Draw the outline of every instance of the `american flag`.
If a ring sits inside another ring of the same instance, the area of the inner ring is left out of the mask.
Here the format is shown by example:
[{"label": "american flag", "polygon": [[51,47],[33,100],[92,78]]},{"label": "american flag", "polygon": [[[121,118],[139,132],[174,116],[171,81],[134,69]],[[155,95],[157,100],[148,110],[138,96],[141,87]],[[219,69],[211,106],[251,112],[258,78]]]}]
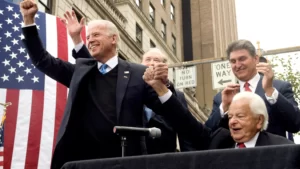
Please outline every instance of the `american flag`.
[{"label": "american flag", "polygon": [[0,169],[3,169],[3,162],[4,150],[3,152],[4,148],[4,132],[5,116],[5,112],[2,116],[2,118],[0,128]]},{"label": "american flag", "polygon": [[[5,125],[4,150],[4,169],[16,169],[28,168],[33,169],[37,168],[42,169],[50,168],[51,159],[56,140],[56,136],[58,131],[67,99],[68,89],[64,86],[45,75],[35,68],[32,64],[26,50],[21,41],[24,37],[22,34],[22,16],[18,5],[9,3],[4,1],[0,1],[0,103],[12,102],[12,106],[8,107]],[[69,36],[65,27],[58,17],[39,12],[35,17],[37,29],[38,28],[40,37],[47,51],[55,57],[74,63],[71,51],[74,46]],[[2,107],[0,109],[0,118],[3,113]],[[85,28],[81,36],[85,37]]]}]

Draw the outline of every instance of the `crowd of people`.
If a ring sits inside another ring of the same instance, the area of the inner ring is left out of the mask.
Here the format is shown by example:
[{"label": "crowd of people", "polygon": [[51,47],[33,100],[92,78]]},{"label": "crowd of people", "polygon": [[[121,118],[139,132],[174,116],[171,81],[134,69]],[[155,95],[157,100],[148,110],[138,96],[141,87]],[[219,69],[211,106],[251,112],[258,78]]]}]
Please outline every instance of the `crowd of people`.
[{"label": "crowd of people", "polygon": [[[74,64],[55,58],[45,50],[39,37],[34,18],[38,10],[37,5],[33,0],[25,0],[20,3],[20,7],[24,22],[22,30],[25,38],[23,42],[35,67],[47,75],[69,88],[69,96],[60,128],[51,165],[52,169],[58,169],[65,163],[69,161],[116,157],[121,157],[120,138],[112,132],[114,126],[156,127],[161,129],[162,137],[155,140],[141,136],[129,136],[127,139],[126,156],[172,152],[176,152],[176,139],[178,135],[180,151],[186,151],[231,148],[248,148],[262,146],[285,144],[293,144],[292,138],[287,139],[287,133],[294,133],[300,131],[300,114],[298,105],[294,98],[291,83],[274,79],[274,73],[269,63],[259,61],[254,45],[249,40],[238,40],[230,44],[227,49],[227,54],[232,70],[238,81],[234,84],[230,84],[214,97],[212,113],[204,125],[195,119],[189,111],[183,93],[175,89],[168,79],[168,72],[167,57],[157,48],[150,49],[143,55],[141,64],[128,62],[119,58],[117,49],[120,38],[117,27],[111,22],[106,20],[95,20],[88,23],[87,38],[87,45],[83,44],[81,33],[85,20],[78,21],[74,12],[66,12],[62,21],[65,25],[74,43],[73,57],[77,60]],[[82,134],[78,138],[78,133]]]}]

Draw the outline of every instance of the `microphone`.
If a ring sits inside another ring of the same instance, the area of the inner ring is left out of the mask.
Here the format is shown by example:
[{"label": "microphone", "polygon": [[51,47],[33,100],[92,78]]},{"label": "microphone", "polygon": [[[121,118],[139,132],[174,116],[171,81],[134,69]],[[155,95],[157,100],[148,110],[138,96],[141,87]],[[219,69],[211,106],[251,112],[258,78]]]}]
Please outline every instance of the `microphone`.
[{"label": "microphone", "polygon": [[159,138],[161,135],[161,130],[157,128],[153,127],[154,128],[146,128],[132,127],[120,126],[116,126],[113,128],[113,132],[118,135],[123,136],[148,136],[154,138]]}]

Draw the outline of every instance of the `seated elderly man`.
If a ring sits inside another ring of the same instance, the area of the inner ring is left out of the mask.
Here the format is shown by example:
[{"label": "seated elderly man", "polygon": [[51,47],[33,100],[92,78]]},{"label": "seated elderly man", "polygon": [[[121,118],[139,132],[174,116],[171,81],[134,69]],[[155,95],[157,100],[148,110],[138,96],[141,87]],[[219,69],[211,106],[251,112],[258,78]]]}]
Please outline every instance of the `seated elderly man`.
[{"label": "seated elderly man", "polygon": [[[198,150],[231,148],[248,148],[252,147],[273,145],[290,144],[295,144],[284,137],[272,134],[265,131],[268,124],[268,115],[265,103],[260,96],[251,92],[241,92],[234,96],[228,111],[229,123],[229,130],[221,128],[213,132],[210,129],[199,122],[184,108],[174,95],[171,95],[169,99],[164,103],[163,103],[159,112],[169,121],[178,134],[180,134],[191,142],[194,148]],[[160,81],[155,79],[155,71],[148,68],[144,75],[144,80],[156,91],[159,96],[169,92],[165,85]]]}]

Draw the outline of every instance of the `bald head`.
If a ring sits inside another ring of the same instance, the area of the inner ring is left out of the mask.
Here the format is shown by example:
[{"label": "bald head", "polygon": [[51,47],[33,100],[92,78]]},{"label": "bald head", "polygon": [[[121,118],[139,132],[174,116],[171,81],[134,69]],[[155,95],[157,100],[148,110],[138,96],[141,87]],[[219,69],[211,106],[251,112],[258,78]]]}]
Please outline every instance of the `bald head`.
[{"label": "bald head", "polygon": [[142,60],[142,64],[148,66],[152,66],[156,63],[167,63],[167,58],[163,53],[162,51],[157,48],[150,48],[143,56]]}]

